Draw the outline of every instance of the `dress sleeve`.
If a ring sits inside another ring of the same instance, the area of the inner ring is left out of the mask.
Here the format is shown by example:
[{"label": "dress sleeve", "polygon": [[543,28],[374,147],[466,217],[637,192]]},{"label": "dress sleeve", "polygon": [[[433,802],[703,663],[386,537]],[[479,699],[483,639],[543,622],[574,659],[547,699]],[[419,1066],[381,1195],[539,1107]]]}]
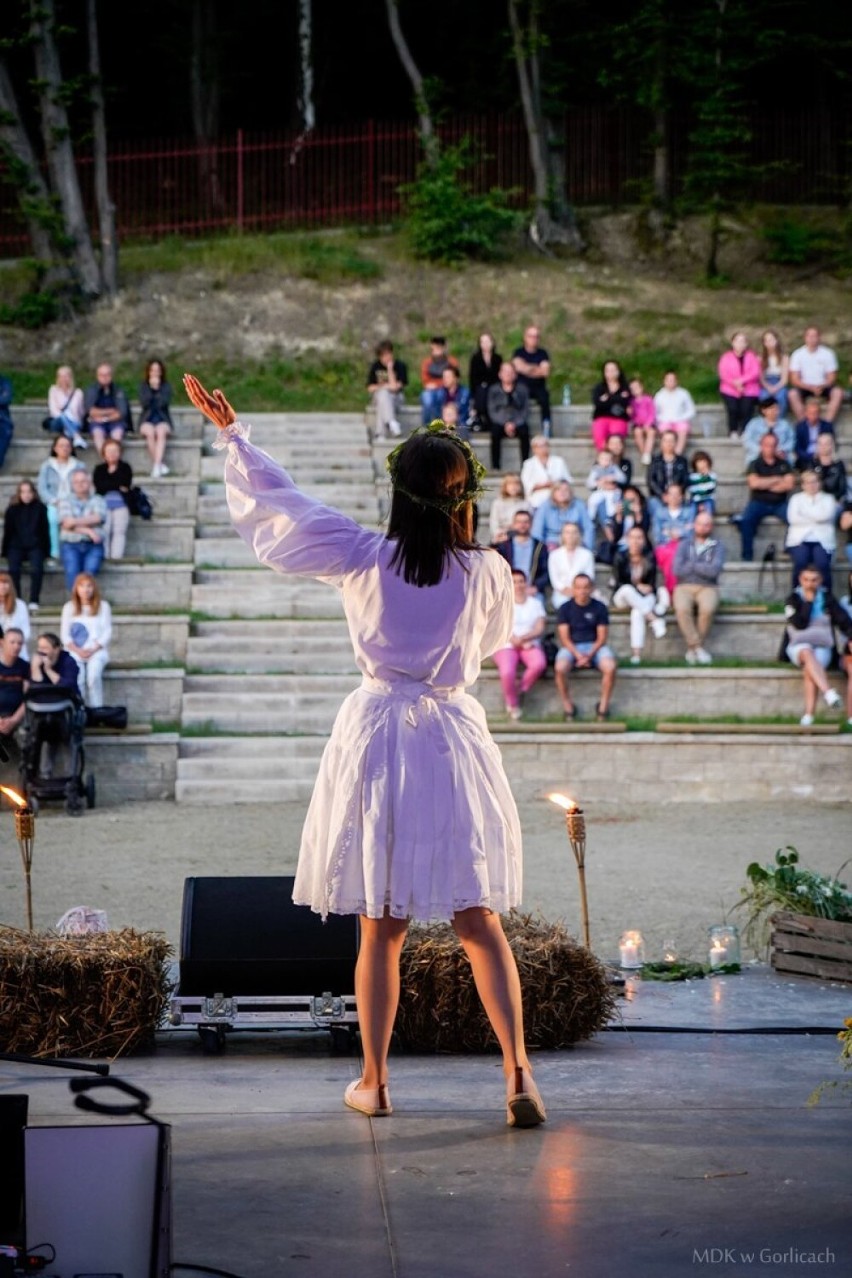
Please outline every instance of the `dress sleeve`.
[{"label": "dress sleeve", "polygon": [[494,652],[508,645],[512,637],[514,618],[514,599],[512,585],[511,570],[507,561],[496,552],[482,551],[496,563],[492,576],[491,599],[480,647],[481,660],[491,656]]},{"label": "dress sleeve", "polygon": [[238,533],[254,552],[260,562],[279,572],[311,576],[340,585],[345,575],[364,562],[378,537],[342,514],[300,491],[285,470],[263,451],[250,444],[245,426],[236,422],[221,432],[216,446],[228,448],[225,470],[226,493],[231,518]]}]

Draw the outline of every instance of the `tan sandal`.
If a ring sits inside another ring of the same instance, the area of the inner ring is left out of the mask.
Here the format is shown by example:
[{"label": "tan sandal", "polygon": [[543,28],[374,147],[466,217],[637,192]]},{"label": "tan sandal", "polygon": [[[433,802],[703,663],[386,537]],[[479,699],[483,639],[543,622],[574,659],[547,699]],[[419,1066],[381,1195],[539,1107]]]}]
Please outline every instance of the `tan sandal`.
[{"label": "tan sandal", "polygon": [[386,1084],[380,1084],[377,1088],[371,1089],[361,1087],[362,1080],[359,1078],[348,1085],[344,1094],[344,1103],[350,1108],[371,1117],[390,1116],[393,1112],[388,1089]]},{"label": "tan sandal", "polygon": [[531,1077],[525,1077],[522,1067],[516,1067],[513,1072],[513,1092],[507,1098],[507,1122],[509,1126],[530,1127],[546,1122],[546,1111],[540,1095]]}]

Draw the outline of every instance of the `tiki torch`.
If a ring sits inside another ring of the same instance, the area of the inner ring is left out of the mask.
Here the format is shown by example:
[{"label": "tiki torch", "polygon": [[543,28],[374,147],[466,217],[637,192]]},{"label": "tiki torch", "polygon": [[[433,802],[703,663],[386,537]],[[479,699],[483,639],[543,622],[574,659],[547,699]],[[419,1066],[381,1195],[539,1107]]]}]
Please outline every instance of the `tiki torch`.
[{"label": "tiki torch", "polygon": [[577,865],[580,893],[584,944],[587,949],[591,950],[589,914],[585,874],[586,828],[584,812],[574,801],[559,793],[552,793],[548,797],[553,803],[565,811],[566,827],[569,842]]},{"label": "tiki torch", "polygon": [[0,791],[8,797],[15,806],[14,811],[16,836],[19,844],[25,881],[26,904],[28,928],[31,933],[34,929],[33,918],[31,878],[35,829],[35,813],[22,796],[7,786],[0,786]]}]

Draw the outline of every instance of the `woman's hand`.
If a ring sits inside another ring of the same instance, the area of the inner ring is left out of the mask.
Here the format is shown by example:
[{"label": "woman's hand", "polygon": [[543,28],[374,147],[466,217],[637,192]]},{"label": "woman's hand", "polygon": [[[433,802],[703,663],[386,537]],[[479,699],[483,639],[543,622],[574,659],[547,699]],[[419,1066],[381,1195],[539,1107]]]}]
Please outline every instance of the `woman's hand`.
[{"label": "woman's hand", "polygon": [[220,389],[215,389],[212,394],[207,391],[197,378],[187,372],[182,379],[188,398],[200,411],[220,429],[226,428],[236,420],[236,413]]}]

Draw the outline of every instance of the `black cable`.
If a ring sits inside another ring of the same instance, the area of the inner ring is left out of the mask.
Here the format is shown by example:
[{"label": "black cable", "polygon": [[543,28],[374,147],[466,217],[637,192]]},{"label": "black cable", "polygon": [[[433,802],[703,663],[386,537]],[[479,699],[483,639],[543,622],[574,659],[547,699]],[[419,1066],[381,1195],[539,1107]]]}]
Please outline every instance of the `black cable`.
[{"label": "black cable", "polygon": [[170,1267],[171,1271],[178,1270],[188,1270],[196,1272],[219,1276],[219,1278],[242,1278],[242,1276],[234,1274],[230,1271],[198,1264],[174,1262]]},{"label": "black cable", "polygon": [[55,1262],[56,1258],[56,1250],[52,1243],[48,1242],[42,1242],[31,1246],[23,1253],[25,1258],[30,1256],[40,1251],[45,1248],[49,1248],[51,1255],[44,1258],[46,1264],[51,1264]]},{"label": "black cable", "polygon": [[813,1026],[799,1027],[784,1026],[778,1027],[764,1027],[760,1026],[733,1028],[637,1025],[629,1024],[609,1024],[603,1027],[603,1031],[610,1032],[640,1033],[682,1034],[731,1035],[837,1035],[838,1027]]}]

